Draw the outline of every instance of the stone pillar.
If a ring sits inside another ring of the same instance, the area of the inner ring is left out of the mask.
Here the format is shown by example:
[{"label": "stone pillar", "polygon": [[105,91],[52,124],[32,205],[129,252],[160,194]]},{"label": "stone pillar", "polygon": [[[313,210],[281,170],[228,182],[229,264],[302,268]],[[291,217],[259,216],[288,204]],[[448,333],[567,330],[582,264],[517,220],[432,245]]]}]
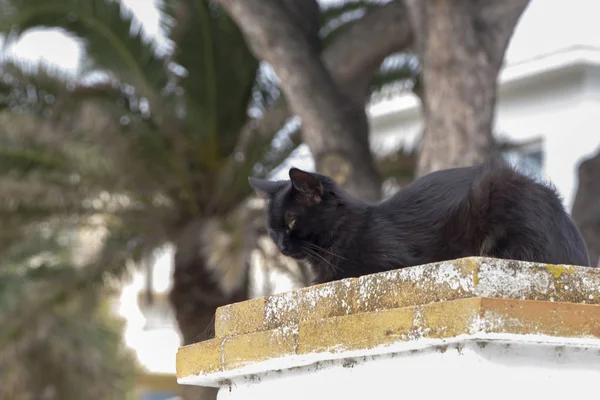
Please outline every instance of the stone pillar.
[{"label": "stone pillar", "polygon": [[218,400],[404,399],[545,399],[589,398],[600,395],[600,270],[573,266],[551,265],[483,258],[467,258],[392,271],[320,285],[222,307],[217,310],[215,339],[180,348],[177,357],[178,383],[220,388]]}]

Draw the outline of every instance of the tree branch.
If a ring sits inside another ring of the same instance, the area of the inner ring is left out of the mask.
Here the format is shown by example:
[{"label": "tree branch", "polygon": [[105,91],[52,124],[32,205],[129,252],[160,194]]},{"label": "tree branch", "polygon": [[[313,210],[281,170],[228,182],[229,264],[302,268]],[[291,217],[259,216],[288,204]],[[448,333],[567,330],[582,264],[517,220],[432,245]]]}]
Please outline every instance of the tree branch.
[{"label": "tree branch", "polygon": [[[325,51],[322,63],[303,37],[298,28],[294,26],[280,5],[272,0],[262,1],[221,0],[221,3],[238,23],[255,53],[273,66],[283,83],[283,90],[292,107],[303,120],[304,136],[316,160],[318,169],[324,165],[323,154],[335,153],[352,162],[367,162],[363,177],[352,170],[348,177],[348,189],[355,192],[360,191],[368,198],[379,198],[379,180],[375,172],[368,146],[368,128],[365,115],[360,116],[347,91],[338,90],[336,86],[345,87],[342,83],[372,72],[388,54],[412,42],[403,2],[394,1],[373,12],[359,21]],[[385,37],[394,39],[382,41],[380,36],[384,30],[388,32]],[[364,102],[360,107],[364,115]],[[349,61],[343,57],[353,57]],[[269,118],[268,113],[262,121]],[[356,54],[361,54],[362,60]]]},{"label": "tree branch", "polygon": [[[321,58],[325,66],[339,87],[344,88],[354,81],[370,77],[388,55],[410,47],[413,43],[413,34],[407,9],[403,1],[394,0],[369,13],[349,27],[346,32],[334,41],[323,51]],[[286,102],[283,98],[278,104],[270,108],[259,121],[250,121],[244,128],[236,151],[244,153],[252,138],[262,142],[269,141],[277,131],[292,115]]]},{"label": "tree branch", "polygon": [[513,0],[501,2],[492,2],[485,0],[480,0],[477,5],[478,11],[475,21],[476,26],[485,27],[481,32],[480,40],[484,42],[484,48],[488,49],[488,55],[493,63],[501,64],[507,46],[514,31],[516,24],[530,1],[531,0]]},{"label": "tree branch", "polygon": [[413,32],[408,12],[403,1],[399,0],[393,0],[367,14],[349,27],[346,32],[334,41],[325,50],[322,55],[322,61],[340,88],[359,78],[369,78],[387,56],[394,53],[410,47],[413,43]]},{"label": "tree branch", "polygon": [[304,0],[300,1],[296,0],[280,0],[283,5],[285,10],[292,21],[294,26],[298,27],[311,48],[320,54],[321,51],[321,42],[319,34],[320,26],[320,7],[317,0]]}]

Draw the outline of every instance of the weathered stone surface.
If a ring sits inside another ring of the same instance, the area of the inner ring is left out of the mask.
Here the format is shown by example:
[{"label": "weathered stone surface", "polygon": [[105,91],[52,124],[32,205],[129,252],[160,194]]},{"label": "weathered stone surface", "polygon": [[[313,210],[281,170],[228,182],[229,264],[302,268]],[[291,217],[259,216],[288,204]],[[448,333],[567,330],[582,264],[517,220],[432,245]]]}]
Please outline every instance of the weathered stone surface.
[{"label": "weathered stone surface", "polygon": [[295,354],[298,340],[297,329],[289,328],[282,328],[273,330],[257,332],[225,339],[222,354],[223,365],[224,369],[234,369],[249,364]]},{"label": "weathered stone surface", "polygon": [[526,335],[530,334],[554,337],[579,338],[600,338],[600,305],[588,305],[569,303],[560,303],[543,301],[521,300],[512,301],[500,299],[484,298],[482,302],[479,319],[481,324],[480,329],[487,332],[521,334]]},{"label": "weathered stone surface", "polygon": [[180,349],[177,358],[177,372],[179,378],[202,374],[207,378],[242,367],[288,356],[296,356],[326,354],[338,354],[356,351],[368,351],[400,343],[417,342],[422,339],[447,339],[463,336],[477,339],[477,334],[497,334],[540,335],[549,337],[592,338],[600,339],[600,305],[596,305],[530,300],[487,298],[469,298],[421,305],[327,318],[316,321],[303,322],[296,326],[252,333],[190,345]]},{"label": "weathered stone surface", "polygon": [[266,309],[267,297],[262,297],[253,300],[237,303],[224,307],[218,308],[215,321],[215,336],[220,337],[234,336],[241,332],[246,333],[255,332],[264,330],[265,322],[265,318],[264,313]]},{"label": "weathered stone surface", "polygon": [[575,266],[552,265],[473,257],[419,266],[325,284],[230,305],[218,309],[216,317],[216,333],[218,337],[232,336],[298,324],[302,322],[326,318],[464,298],[487,297],[555,301],[588,304],[598,304],[600,300],[600,270]]},{"label": "weathered stone surface", "polygon": [[177,375],[180,382],[200,381],[209,386],[218,386],[220,382],[255,371],[273,370],[356,354],[374,354],[395,352],[434,341],[442,348],[451,340],[474,341],[490,340],[490,335],[593,340],[600,346],[600,270],[582,267],[558,266],[481,258],[469,258],[415,267],[336,282],[235,304],[219,309],[217,315],[217,338],[180,348],[177,357]]},{"label": "weathered stone surface", "polygon": [[399,340],[406,340],[414,328],[414,310],[411,306],[399,309],[395,309],[351,315],[301,323],[299,329],[298,354],[306,354],[316,352],[337,352],[367,348],[371,348],[373,344],[384,345],[393,343]]},{"label": "weathered stone surface", "polygon": [[182,347],[178,350],[176,362],[176,373],[178,377],[190,375],[190,371],[193,371],[193,374],[204,375],[210,375],[222,371],[222,339],[213,339]]}]

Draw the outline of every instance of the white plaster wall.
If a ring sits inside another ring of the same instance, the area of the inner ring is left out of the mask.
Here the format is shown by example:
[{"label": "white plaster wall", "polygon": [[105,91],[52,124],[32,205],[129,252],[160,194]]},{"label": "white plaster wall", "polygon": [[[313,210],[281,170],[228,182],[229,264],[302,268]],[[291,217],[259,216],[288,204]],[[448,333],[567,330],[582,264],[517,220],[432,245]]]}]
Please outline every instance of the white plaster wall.
[{"label": "white plaster wall", "polygon": [[234,381],[219,390],[218,400],[272,400],[285,398],[286,400],[325,399],[363,400],[368,399],[460,399],[464,400],[499,399],[530,399],[560,400],[576,398],[588,398],[597,392],[597,383],[600,378],[600,349],[596,346],[577,346],[556,344],[522,343],[517,338],[513,341],[472,342],[453,344],[447,347],[428,347],[423,349],[385,355],[360,357],[344,360],[327,361],[289,370],[253,375]]},{"label": "white plaster wall", "polygon": [[534,87],[525,87],[501,90],[496,112],[495,131],[504,134],[511,140],[524,141],[541,136],[544,155],[544,174],[557,188],[564,199],[565,206],[570,210],[577,187],[577,169],[580,162],[595,152],[600,144],[600,133],[598,129],[598,123],[600,92],[596,89],[600,82],[587,79],[584,72],[575,71],[569,75],[550,78]]}]

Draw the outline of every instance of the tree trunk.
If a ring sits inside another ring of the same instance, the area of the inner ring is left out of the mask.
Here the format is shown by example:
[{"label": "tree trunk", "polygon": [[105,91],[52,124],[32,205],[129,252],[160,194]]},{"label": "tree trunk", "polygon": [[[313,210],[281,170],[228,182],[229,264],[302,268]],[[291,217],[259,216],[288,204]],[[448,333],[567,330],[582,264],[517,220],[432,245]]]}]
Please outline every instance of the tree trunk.
[{"label": "tree trunk", "polygon": [[497,77],[503,61],[505,51],[520,15],[528,4],[528,0],[487,1],[459,0],[406,0],[412,19],[416,44],[422,67],[422,109],[424,120],[424,128],[421,151],[417,167],[417,175],[421,176],[439,169],[472,165],[482,161],[494,154],[494,142],[492,127],[497,91]]},{"label": "tree trunk", "polygon": [[600,267],[600,179],[600,151],[594,156],[589,158],[581,163],[579,167],[578,174],[579,179],[577,192],[573,204],[572,215],[582,234],[586,243],[592,267]]},{"label": "tree trunk", "polygon": [[[217,308],[232,303],[246,300],[248,296],[248,275],[247,264],[240,266],[226,266],[230,268],[246,268],[242,272],[240,282],[231,290],[227,292],[223,290],[223,284],[219,279],[218,275],[206,265],[206,260],[201,250],[204,246],[202,230],[207,221],[193,221],[181,233],[176,243],[176,248],[174,260],[173,286],[170,295],[170,300],[174,310],[179,329],[183,338],[183,345],[191,344],[214,337],[214,316]],[[185,400],[212,400],[216,399],[217,390],[212,388],[192,387],[184,387],[184,396]]]},{"label": "tree trunk", "polygon": [[319,31],[321,26],[320,21],[320,7],[318,1],[314,0],[305,0],[301,1],[295,0],[280,0],[284,10],[288,16],[293,26],[297,27],[302,34],[306,42],[313,51],[317,53],[320,53],[322,49]]},{"label": "tree trunk", "polygon": [[303,137],[304,141],[309,147],[315,160],[317,170],[331,176],[343,185],[352,194],[367,200],[378,200],[381,195],[381,180],[374,166],[374,161],[370,151],[368,136],[368,124],[363,102],[357,101],[339,90],[331,76],[321,62],[319,50],[314,48],[301,28],[294,24],[294,19],[289,16],[295,10],[286,7],[284,3],[273,0],[220,0],[222,4],[239,26],[256,56],[270,63],[280,79],[283,92],[291,108],[302,119]]},{"label": "tree trunk", "polygon": [[[369,82],[373,73],[388,55],[407,48],[412,44],[413,39],[409,16],[403,1],[391,1],[374,9],[350,26],[326,48],[320,54],[323,64],[339,89],[358,103],[364,104]],[[292,115],[285,100],[267,111],[262,119],[247,124],[242,131],[235,154],[242,152],[254,144],[271,140],[275,131]],[[233,179],[233,175],[239,160],[231,156],[219,180],[221,184],[221,190],[225,190]],[[311,34],[317,24],[304,22],[301,28],[309,44],[316,52],[321,46],[315,46],[315,36]],[[288,12],[292,9],[289,4],[303,8],[305,3],[292,0],[285,0]],[[305,12],[310,13],[315,2],[311,0],[311,4]]]}]

